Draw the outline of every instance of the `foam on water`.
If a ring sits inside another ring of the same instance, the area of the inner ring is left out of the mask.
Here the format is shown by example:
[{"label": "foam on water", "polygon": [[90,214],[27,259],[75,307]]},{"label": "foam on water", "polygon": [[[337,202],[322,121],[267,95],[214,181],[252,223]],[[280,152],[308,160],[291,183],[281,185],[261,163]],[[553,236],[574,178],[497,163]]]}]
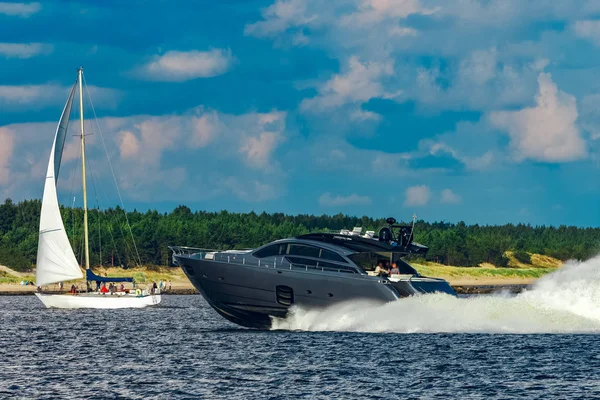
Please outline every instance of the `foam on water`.
[{"label": "foam on water", "polygon": [[360,301],[339,304],[324,310],[309,310],[294,308],[286,319],[273,319],[273,329],[321,331],[398,332],[402,333],[425,332],[474,332],[509,333],[600,333],[600,256],[583,262],[569,261],[559,270],[537,281],[531,289],[518,295],[499,294],[466,298],[457,298],[442,294],[432,294],[411,297],[383,305]]}]

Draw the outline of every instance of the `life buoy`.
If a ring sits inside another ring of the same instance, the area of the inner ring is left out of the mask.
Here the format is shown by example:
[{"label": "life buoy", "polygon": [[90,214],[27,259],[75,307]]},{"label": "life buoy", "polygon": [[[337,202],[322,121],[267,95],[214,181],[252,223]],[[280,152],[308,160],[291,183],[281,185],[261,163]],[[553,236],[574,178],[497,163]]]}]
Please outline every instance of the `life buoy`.
[{"label": "life buoy", "polygon": [[137,297],[139,297],[143,294],[142,293],[141,289],[137,288],[135,292]]}]

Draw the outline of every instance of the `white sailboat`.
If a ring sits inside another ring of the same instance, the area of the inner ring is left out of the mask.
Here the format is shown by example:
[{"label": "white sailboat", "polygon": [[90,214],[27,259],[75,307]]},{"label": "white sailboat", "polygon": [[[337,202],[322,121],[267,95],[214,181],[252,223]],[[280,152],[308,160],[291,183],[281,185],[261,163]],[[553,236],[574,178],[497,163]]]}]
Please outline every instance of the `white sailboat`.
[{"label": "white sailboat", "polygon": [[[131,278],[110,279],[94,275],[90,269],[89,252],[87,199],[83,102],[83,69],[79,68],[78,77],[71,91],[58,125],[50,155],[46,176],[41,209],[36,271],[36,285],[40,287],[61,282],[82,278],[83,274],[74,253],[66,233],[60,212],[56,187],[72,104],[76,88],[79,88],[82,170],[85,256],[86,280],[111,281],[131,281]],[[73,294],[52,294],[36,293],[37,297],[43,302],[46,307],[63,308],[140,308],[159,304],[161,300],[161,294],[149,294],[138,290],[138,294],[133,294],[117,292],[113,294],[103,294],[99,292],[92,292]]]}]

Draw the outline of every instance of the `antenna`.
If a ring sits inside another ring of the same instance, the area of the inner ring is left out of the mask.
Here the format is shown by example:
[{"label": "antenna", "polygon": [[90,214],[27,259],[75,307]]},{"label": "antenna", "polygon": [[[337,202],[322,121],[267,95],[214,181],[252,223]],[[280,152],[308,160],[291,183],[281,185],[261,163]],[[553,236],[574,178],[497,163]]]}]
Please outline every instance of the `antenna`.
[{"label": "antenna", "polygon": [[409,245],[412,241],[414,237],[414,229],[417,218],[417,215],[415,214],[413,214],[412,219],[412,226],[410,236],[408,240],[408,243]]}]

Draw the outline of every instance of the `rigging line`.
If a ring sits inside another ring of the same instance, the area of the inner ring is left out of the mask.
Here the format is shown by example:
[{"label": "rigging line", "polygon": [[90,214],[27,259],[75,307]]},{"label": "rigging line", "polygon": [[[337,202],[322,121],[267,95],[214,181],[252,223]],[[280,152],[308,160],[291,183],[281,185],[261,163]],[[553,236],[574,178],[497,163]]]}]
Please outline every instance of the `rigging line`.
[{"label": "rigging line", "polygon": [[[100,205],[99,192],[103,193],[107,203],[109,202],[105,191],[96,189],[99,187],[101,188],[102,183],[96,174],[94,169],[92,168],[90,163],[90,173],[92,185],[98,206]],[[118,226],[126,248],[125,251],[131,254],[134,254],[130,245],[126,238],[126,236],[121,227],[121,222],[118,217],[118,214],[115,213],[113,222],[116,222],[117,227]],[[116,243],[112,234],[112,229],[109,229],[115,252],[117,252],[118,259],[121,265],[121,259],[118,254],[118,250],[116,247]],[[98,183],[98,186],[95,184]]]},{"label": "rigging line", "polygon": [[97,218],[98,224],[98,230],[99,250],[99,263],[101,267],[102,265],[102,251],[101,232],[101,218],[100,209],[98,205],[97,211],[98,219]]},{"label": "rigging line", "polygon": [[[125,234],[121,228],[120,221],[117,214],[114,215],[110,214],[107,218],[107,225],[109,234],[113,248],[111,249],[113,250],[112,255],[116,254],[120,265],[121,263],[121,259],[119,250],[117,248],[115,239],[113,234],[112,227],[113,222],[118,226],[121,233],[121,236],[125,239]],[[98,205],[100,205],[100,199],[99,192],[103,193],[106,203],[110,203],[107,196],[105,191],[101,187],[102,185],[101,180],[97,177],[93,168],[90,168],[90,172],[92,179],[92,187],[93,187],[96,199]],[[133,253],[127,241],[125,240],[124,241],[126,247],[125,251],[129,251],[132,255]],[[100,189],[97,189],[97,182]]]},{"label": "rigging line", "polygon": [[[90,163],[90,172],[92,184],[98,205],[100,202],[99,193],[103,193],[106,203],[110,203],[106,194],[106,192],[102,187],[102,181],[98,177]],[[113,219],[112,222],[115,222],[118,227],[125,246],[125,252],[128,254],[132,254],[135,261],[137,263],[134,253],[121,226],[121,222],[118,213],[114,213],[116,214],[112,215]],[[116,243],[112,234],[112,228],[109,232],[112,240],[115,252],[119,253],[116,247]],[[119,262],[121,265],[121,259],[118,254]]]},{"label": "rigging line", "polygon": [[80,266],[83,266],[84,262],[83,260],[84,254],[84,244],[85,246],[84,239],[84,232],[82,232],[81,237],[80,255]]},{"label": "rigging line", "polygon": [[[119,266],[122,264],[120,255],[116,245],[112,231],[112,227],[109,222],[108,227],[109,232],[113,245],[113,250],[114,248],[113,257],[115,255],[116,253],[119,264]],[[112,260],[112,263],[114,267],[114,257]]]},{"label": "rigging line", "polygon": [[[109,233],[113,244],[113,248],[116,253],[120,265],[122,261],[118,250],[116,246],[116,242],[112,230],[112,223],[116,224],[121,234],[125,248],[125,253],[134,255],[134,253],[121,226],[121,221],[117,212],[109,214],[111,218],[110,218],[108,226],[109,228]],[[109,203],[109,201],[105,191],[101,190],[99,191],[102,192],[107,203]],[[98,179],[98,184],[101,188],[102,184],[101,181]],[[92,174],[92,179],[94,179],[93,176]],[[98,192],[95,193],[98,195]]]},{"label": "rigging line", "polygon": [[96,202],[97,215],[96,222],[98,225],[98,235],[99,255],[100,265],[102,265],[101,251],[101,247],[100,214],[100,202],[98,194],[98,191],[96,187],[96,182],[95,173],[92,167],[92,162],[88,166],[90,174],[91,180]]},{"label": "rigging line", "polygon": [[[76,238],[75,219],[74,217],[75,213],[75,204],[76,200],[75,191],[75,179],[77,174],[77,170],[78,169],[74,168],[71,173],[71,188],[70,192],[72,199],[71,214],[72,226],[71,239],[72,241],[71,246],[73,249],[76,242]],[[77,159],[78,164],[81,159],[81,149],[78,145],[78,151],[79,151]]]},{"label": "rigging line", "polygon": [[[111,218],[108,225],[109,227],[109,232],[115,253],[116,253],[118,258],[119,264],[122,264],[122,260],[120,256],[119,251],[116,246],[116,242],[113,235],[111,223],[115,223],[119,229],[125,247],[124,251],[128,254],[132,255],[136,264],[137,264],[137,260],[135,258],[134,252],[127,239],[127,236],[123,230],[121,226],[121,221],[119,217],[119,214],[115,212],[114,214],[110,214]],[[95,173],[94,169],[90,169],[90,173],[92,178],[93,187],[97,198],[99,197],[99,193],[103,193],[106,203],[109,203],[108,197],[105,192],[102,188],[102,182]]]},{"label": "rigging line", "polygon": [[129,230],[140,266],[141,266],[141,259],[135,241],[124,204],[122,198],[119,187],[117,183],[116,178],[108,152],[102,132],[100,127],[92,100],[89,92],[87,83],[84,76],[83,79],[87,95],[94,115],[94,119],[98,128],[101,139],[109,165],[117,191],[125,216]]},{"label": "rigging line", "polygon": [[[72,242],[70,247],[74,248],[75,240],[76,240],[75,225],[74,211],[75,205],[75,178],[78,170],[74,167],[71,171],[70,182],[71,187],[70,190],[70,194],[73,199],[71,209],[72,228],[71,237]],[[77,145],[78,151],[77,162],[79,163],[81,159],[81,148]],[[73,113],[72,109],[70,113]]]}]

